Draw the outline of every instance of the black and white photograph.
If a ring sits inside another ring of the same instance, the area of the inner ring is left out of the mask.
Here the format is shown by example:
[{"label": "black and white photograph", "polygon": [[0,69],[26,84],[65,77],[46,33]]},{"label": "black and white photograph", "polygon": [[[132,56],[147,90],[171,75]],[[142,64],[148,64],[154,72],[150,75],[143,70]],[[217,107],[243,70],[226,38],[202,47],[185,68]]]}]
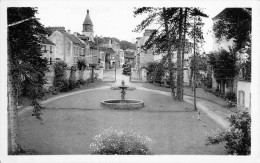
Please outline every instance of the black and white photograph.
[{"label": "black and white photograph", "polygon": [[259,22],[258,17],[260,6],[259,1],[232,1],[228,3],[223,1],[181,1],[175,0],[162,2],[158,1],[108,1],[58,0],[48,1],[2,0],[1,5],[1,84],[1,116],[0,163],[17,162],[154,162],[209,162],[260,162],[259,139],[260,135],[259,120],[259,62]]}]

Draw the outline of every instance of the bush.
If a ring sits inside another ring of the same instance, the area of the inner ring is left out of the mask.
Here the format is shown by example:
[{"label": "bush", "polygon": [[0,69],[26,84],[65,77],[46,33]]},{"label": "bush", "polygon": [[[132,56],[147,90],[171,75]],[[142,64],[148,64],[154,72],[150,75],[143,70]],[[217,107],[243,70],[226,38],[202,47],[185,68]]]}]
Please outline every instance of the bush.
[{"label": "bush", "polygon": [[70,71],[69,84],[69,89],[71,90],[75,88],[76,88],[77,84],[76,81],[77,83],[76,78],[76,76],[75,71],[76,73],[76,68],[72,66]]},{"label": "bush", "polygon": [[206,145],[218,144],[222,142],[226,143],[225,147],[227,150],[228,154],[237,155],[249,155],[251,152],[251,118],[249,114],[250,113],[243,111],[245,112],[239,112],[234,115],[232,115],[229,119],[230,124],[230,128],[227,131],[223,132],[217,131],[211,135],[207,135]]},{"label": "bush", "polygon": [[225,94],[225,99],[227,99],[227,100],[232,102],[236,102],[236,93],[232,91],[230,91]]},{"label": "bush", "polygon": [[143,155],[150,154],[149,148],[147,146],[149,142],[150,144],[150,138],[141,136],[138,134],[134,132],[127,131],[127,132],[120,131],[118,130],[109,129],[104,131],[100,134],[94,137],[94,142],[90,143],[90,148],[94,149],[92,154],[111,155],[116,155],[114,154],[123,155]]},{"label": "bush", "polygon": [[82,60],[78,60],[77,62],[77,66],[80,71],[85,70],[86,66],[87,68],[86,62],[83,58]]},{"label": "bush", "polygon": [[69,84],[67,78],[66,80],[66,76],[67,64],[65,62],[61,61],[54,63],[54,81],[53,86],[58,90],[62,92],[65,92],[69,90]]}]

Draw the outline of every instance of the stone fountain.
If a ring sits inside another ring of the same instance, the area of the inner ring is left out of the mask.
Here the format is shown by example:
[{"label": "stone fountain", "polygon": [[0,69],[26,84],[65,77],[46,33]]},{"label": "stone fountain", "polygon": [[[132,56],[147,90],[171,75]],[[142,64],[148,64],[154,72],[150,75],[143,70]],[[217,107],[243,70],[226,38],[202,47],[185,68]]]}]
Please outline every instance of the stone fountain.
[{"label": "stone fountain", "polygon": [[143,107],[144,107],[144,102],[139,100],[131,99],[125,99],[126,91],[128,87],[127,85],[126,87],[124,80],[122,80],[121,85],[117,87],[120,89],[121,89],[121,99],[113,99],[105,100],[101,101],[102,104],[114,109],[127,110],[139,109]]}]

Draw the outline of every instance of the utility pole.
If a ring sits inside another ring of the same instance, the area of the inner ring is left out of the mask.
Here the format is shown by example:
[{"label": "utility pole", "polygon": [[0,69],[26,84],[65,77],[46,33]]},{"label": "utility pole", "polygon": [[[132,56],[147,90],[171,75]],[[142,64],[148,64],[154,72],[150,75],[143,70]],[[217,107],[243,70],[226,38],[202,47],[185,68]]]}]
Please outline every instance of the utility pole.
[{"label": "utility pole", "polygon": [[196,21],[195,23],[196,16],[194,19],[194,54],[193,69],[193,84],[194,82],[193,87],[193,89],[194,93],[193,91],[194,95],[194,110],[197,110],[196,103],[196,53],[195,49],[196,47],[195,45],[196,41],[195,36],[196,38],[195,32],[196,28],[195,30],[196,26]]}]

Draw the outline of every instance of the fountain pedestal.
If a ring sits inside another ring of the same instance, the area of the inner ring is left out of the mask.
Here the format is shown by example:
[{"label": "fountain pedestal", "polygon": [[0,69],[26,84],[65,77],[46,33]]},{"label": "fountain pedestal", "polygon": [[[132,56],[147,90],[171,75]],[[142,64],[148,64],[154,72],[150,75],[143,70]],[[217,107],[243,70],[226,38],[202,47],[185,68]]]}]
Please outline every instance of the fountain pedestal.
[{"label": "fountain pedestal", "polygon": [[114,109],[126,110],[130,110],[137,109],[144,107],[144,102],[139,100],[131,99],[125,99],[125,94],[126,94],[125,90],[129,87],[125,86],[125,83],[126,82],[122,81],[121,86],[118,87],[122,90],[121,93],[121,100],[117,99],[112,99],[101,101],[101,105],[102,104]]}]

